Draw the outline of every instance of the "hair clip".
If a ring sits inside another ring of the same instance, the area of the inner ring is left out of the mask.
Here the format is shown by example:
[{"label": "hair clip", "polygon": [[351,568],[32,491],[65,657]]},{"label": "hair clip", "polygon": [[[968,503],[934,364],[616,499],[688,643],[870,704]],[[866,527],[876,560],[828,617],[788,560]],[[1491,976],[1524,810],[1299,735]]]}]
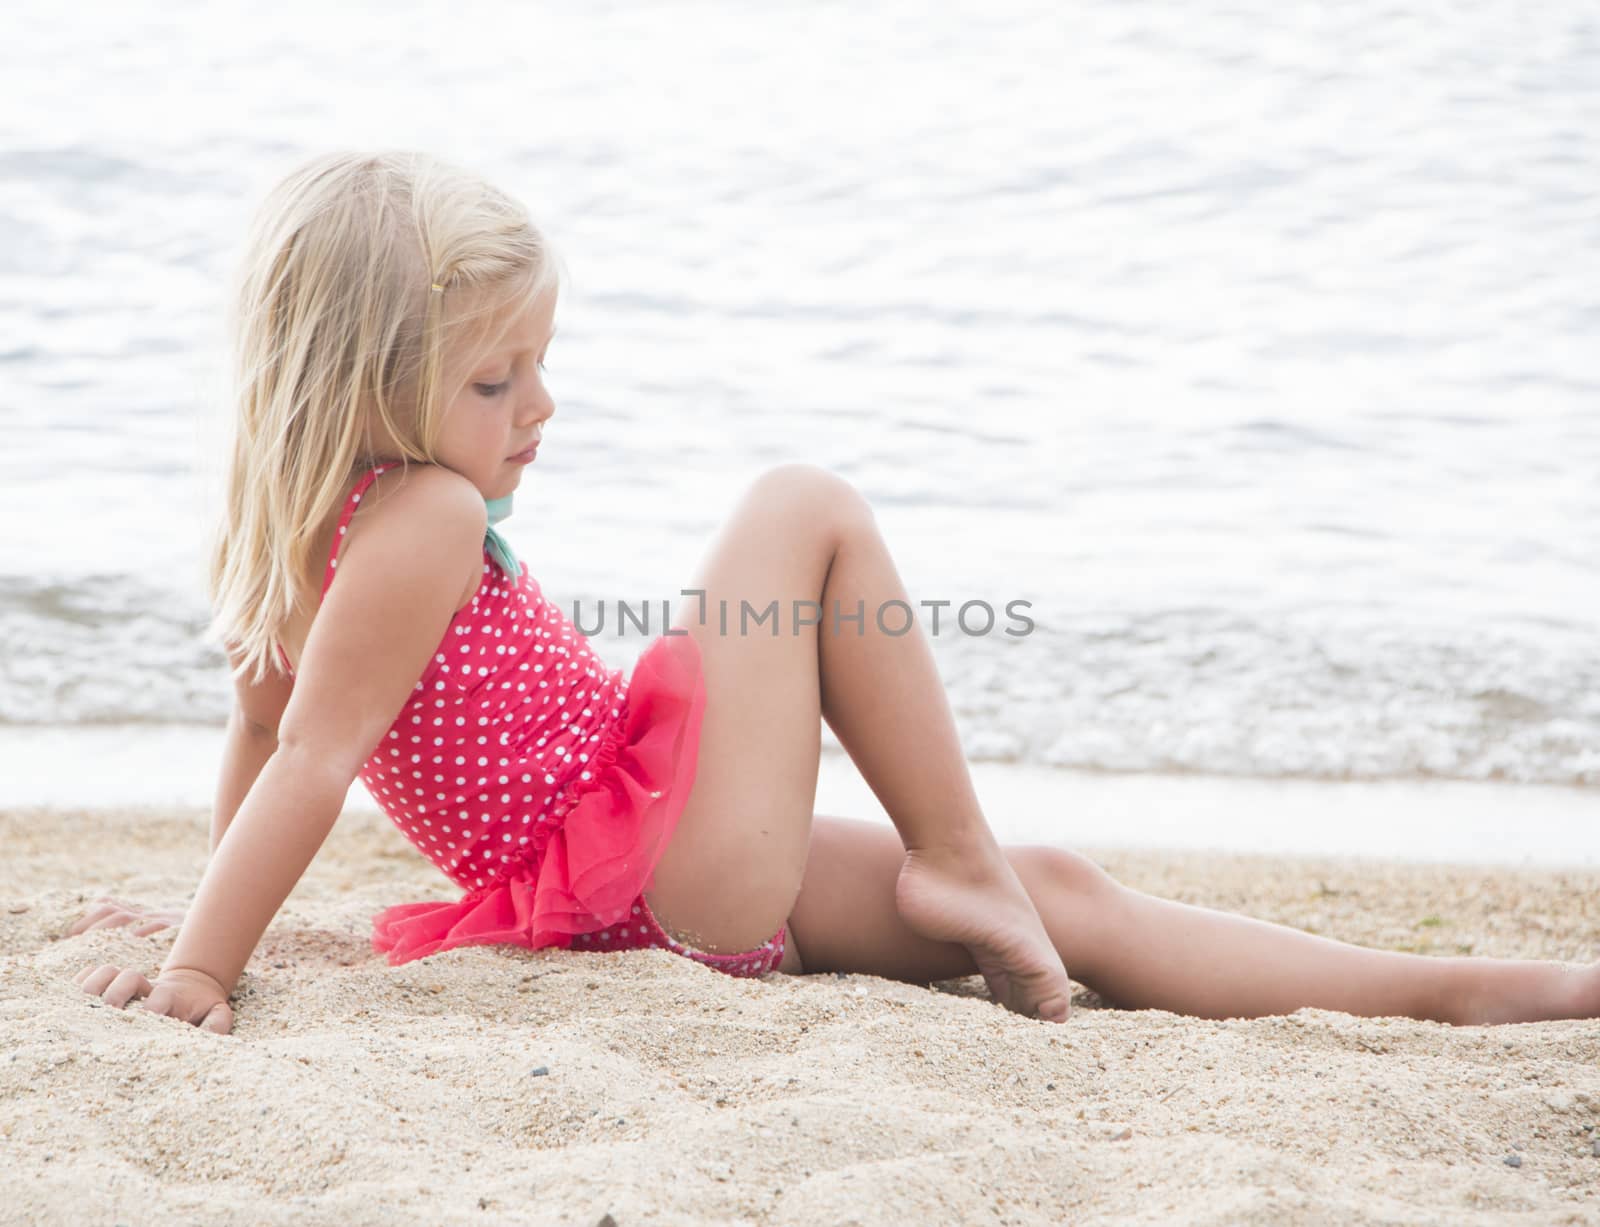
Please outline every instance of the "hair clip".
[{"label": "hair clip", "polygon": [[431,285],[431,291],[441,293],[444,291],[444,287],[436,283]]}]

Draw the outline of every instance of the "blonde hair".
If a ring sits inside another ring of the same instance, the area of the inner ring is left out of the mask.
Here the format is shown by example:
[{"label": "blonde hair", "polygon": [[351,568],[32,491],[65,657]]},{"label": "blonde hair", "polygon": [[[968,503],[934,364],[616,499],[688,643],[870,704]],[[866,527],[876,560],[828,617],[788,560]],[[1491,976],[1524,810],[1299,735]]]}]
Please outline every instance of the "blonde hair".
[{"label": "blonde hair", "polygon": [[470,171],[421,152],[327,153],[300,164],[269,191],[254,217],[234,280],[229,313],[234,408],[220,522],[209,556],[208,587],[213,612],[204,639],[242,657],[232,676],[251,670],[252,683],[281,667],[276,655],[283,629],[301,603],[321,597],[307,587],[314,538],[342,501],[352,472],[369,460],[367,431],[376,420],[400,448],[402,462],[437,463],[434,452],[444,412],[460,387],[445,386],[448,355],[492,341],[488,327],[561,286],[559,258],[519,202]]}]

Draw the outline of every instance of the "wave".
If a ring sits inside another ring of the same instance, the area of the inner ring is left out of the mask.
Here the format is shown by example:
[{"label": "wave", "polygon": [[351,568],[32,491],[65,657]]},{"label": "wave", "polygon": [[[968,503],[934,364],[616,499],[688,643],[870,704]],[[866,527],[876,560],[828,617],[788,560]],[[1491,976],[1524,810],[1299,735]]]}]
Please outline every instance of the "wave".
[{"label": "wave", "polygon": [[[1422,777],[1574,785],[1600,785],[1600,662],[1583,627],[1507,620],[1490,627],[1340,610],[1248,613],[1205,607],[1096,613],[1040,622],[1028,636],[937,634],[930,641],[970,759],[1125,772],[1191,772],[1276,778],[1373,779]],[[131,576],[91,576],[64,581],[0,578],[0,725],[221,724],[233,696],[224,657],[201,641],[205,610]],[[594,638],[602,658],[620,658],[636,648],[613,636]]]}]

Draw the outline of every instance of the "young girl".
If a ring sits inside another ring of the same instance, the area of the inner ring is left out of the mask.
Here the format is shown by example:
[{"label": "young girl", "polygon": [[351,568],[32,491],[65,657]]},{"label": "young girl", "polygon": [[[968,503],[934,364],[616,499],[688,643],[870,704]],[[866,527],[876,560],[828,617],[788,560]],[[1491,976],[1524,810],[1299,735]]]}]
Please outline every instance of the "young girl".
[{"label": "young girl", "polygon": [[[456,902],[400,903],[375,917],[372,944],[395,964],[473,942],[597,951],[657,946],[735,976],[844,970],[918,982],[982,973],[995,1000],[1028,1017],[1065,1021],[1072,975],[1113,1005],[1218,1017],[1287,1013],[1304,1006],[1471,1024],[1600,1014],[1600,966],[1379,952],[1127,889],[1080,854],[1044,846],[999,847],[981,812],[925,634],[878,611],[909,600],[867,501],[844,479],[802,463],[767,470],[743,492],[668,631],[654,638],[628,674],[607,667],[496,533],[556,411],[541,378],[560,286],[554,254],[520,205],[477,177],[420,154],[318,156],[274,187],[254,223],[234,309],[237,413],[224,519],[212,562],[213,638],[228,650],[236,688],[206,870],[157,979],[107,964],[76,975],[85,992],[225,1033],[232,1028],[229,995],[260,937],[328,834],[355,775],[404,834],[464,892]],[[812,814],[824,718],[886,808],[896,828]],[[144,933],[179,918],[104,901],[69,932],[138,920]]]}]

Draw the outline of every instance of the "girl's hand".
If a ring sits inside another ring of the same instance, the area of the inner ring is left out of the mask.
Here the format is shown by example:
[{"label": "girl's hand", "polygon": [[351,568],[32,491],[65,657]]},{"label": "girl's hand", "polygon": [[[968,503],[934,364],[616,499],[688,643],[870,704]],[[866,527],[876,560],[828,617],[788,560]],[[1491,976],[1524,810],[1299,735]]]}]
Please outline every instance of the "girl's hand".
[{"label": "girl's hand", "polygon": [[177,1018],[218,1034],[229,1034],[233,1024],[233,1012],[228,1002],[228,994],[215,979],[203,972],[186,968],[175,968],[160,972],[154,985],[138,972],[107,964],[85,968],[73,977],[84,991],[101,997],[109,1005],[121,1009],[134,997],[146,998],[141,1008],[146,1012]]},{"label": "girl's hand", "polygon": [[91,929],[134,924],[133,935],[140,936],[149,935],[163,928],[180,926],[186,913],[184,909],[151,910],[113,898],[102,896],[97,899],[89,911],[66,929],[64,936],[74,936]]}]

